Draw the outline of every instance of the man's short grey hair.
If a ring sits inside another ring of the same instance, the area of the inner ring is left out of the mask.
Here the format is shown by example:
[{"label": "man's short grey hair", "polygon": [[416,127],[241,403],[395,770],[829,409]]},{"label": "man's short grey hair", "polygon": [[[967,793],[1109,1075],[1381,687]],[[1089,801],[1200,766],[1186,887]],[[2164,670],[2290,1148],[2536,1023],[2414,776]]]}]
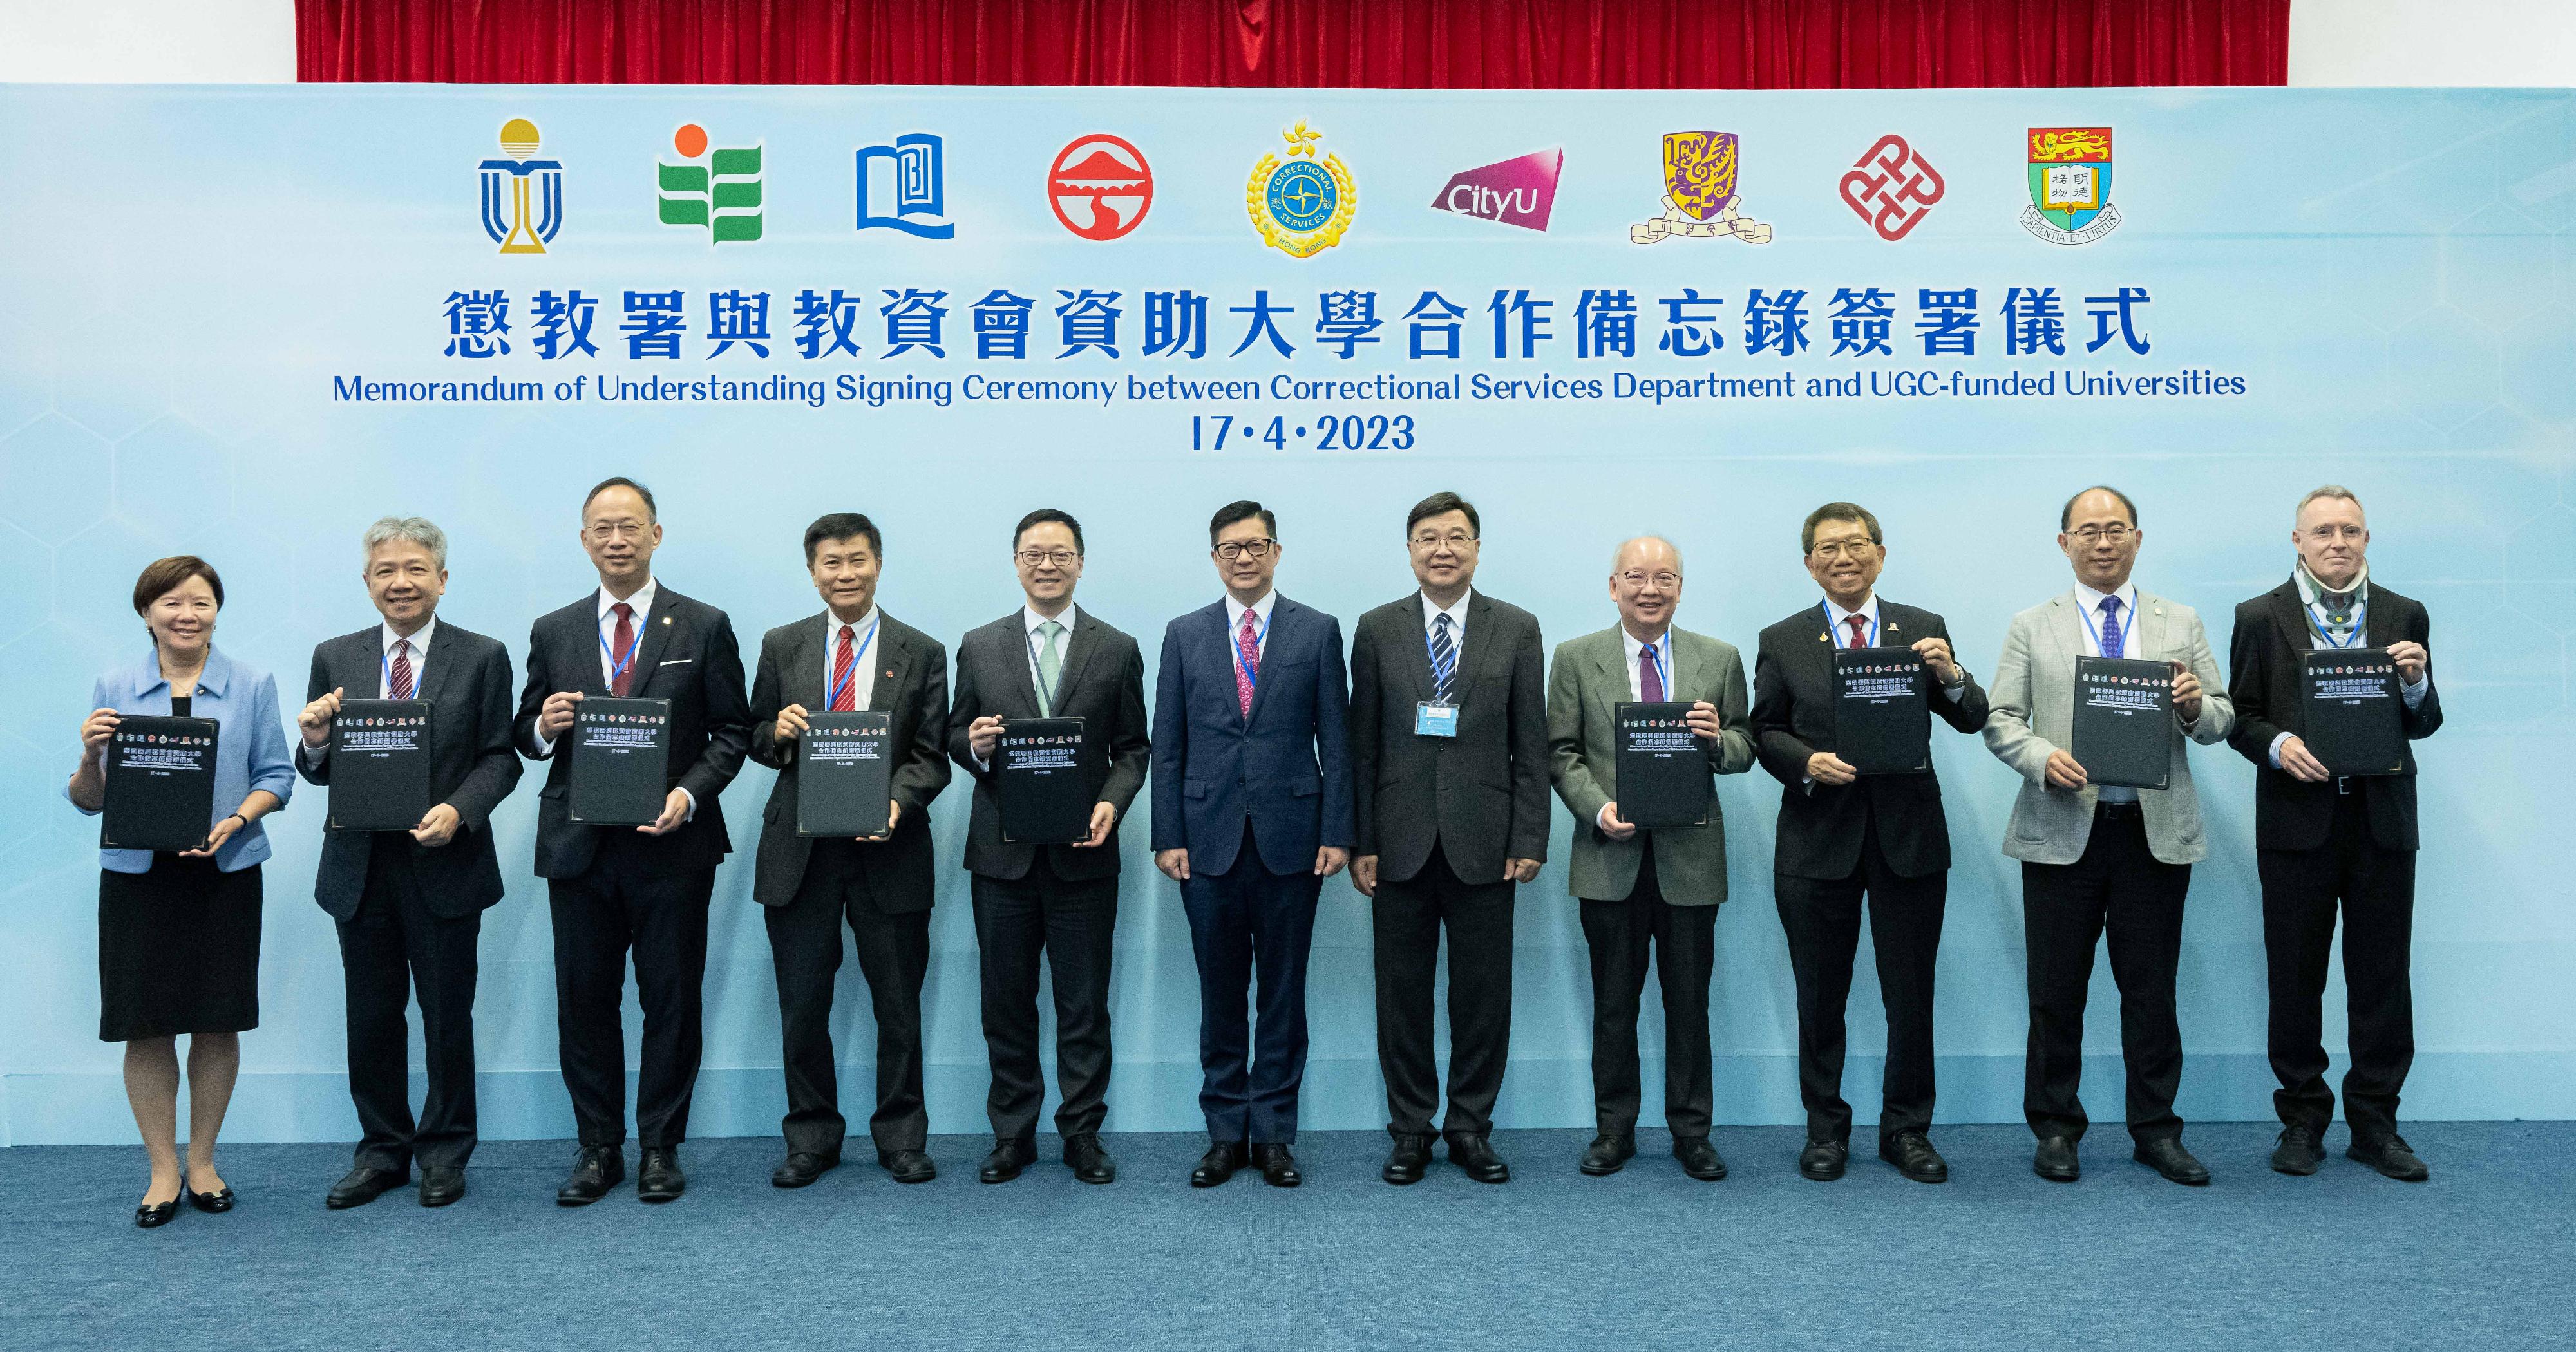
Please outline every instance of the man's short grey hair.
[{"label": "man's short grey hair", "polygon": [[1675,560],[1674,567],[1677,574],[1682,573],[1682,554],[1678,547],[1664,537],[1649,534],[1631,537],[1622,541],[1615,547],[1611,570],[1614,575],[1620,571],[1622,558],[1629,547],[1647,541],[1659,542],[1672,551]]},{"label": "man's short grey hair", "polygon": [[426,518],[385,516],[374,523],[362,534],[362,560],[371,560],[376,550],[389,543],[404,541],[419,545],[431,554],[440,570],[447,569],[448,539],[440,528]]},{"label": "man's short grey hair", "polygon": [[2311,490],[2302,497],[2294,509],[2294,526],[2308,504],[2323,499],[2337,499],[2351,502],[2357,510],[2362,510],[2362,505],[2356,494],[2346,487],[2335,484],[2325,484]]}]

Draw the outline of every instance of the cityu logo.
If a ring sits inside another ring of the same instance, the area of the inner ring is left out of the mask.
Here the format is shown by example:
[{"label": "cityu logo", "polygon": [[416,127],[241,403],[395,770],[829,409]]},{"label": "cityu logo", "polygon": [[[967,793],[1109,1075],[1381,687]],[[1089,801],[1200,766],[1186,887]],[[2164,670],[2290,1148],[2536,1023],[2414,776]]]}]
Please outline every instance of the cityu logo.
[{"label": "cityu logo", "polygon": [[1539,231],[1546,231],[1562,163],[1561,147],[1534,153],[1456,173],[1430,204],[1434,209]]}]

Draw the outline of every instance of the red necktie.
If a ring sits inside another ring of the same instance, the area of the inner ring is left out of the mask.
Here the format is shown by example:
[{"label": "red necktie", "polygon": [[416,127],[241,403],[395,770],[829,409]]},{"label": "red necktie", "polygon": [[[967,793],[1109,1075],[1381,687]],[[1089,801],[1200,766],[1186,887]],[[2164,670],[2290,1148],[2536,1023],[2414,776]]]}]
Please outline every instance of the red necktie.
[{"label": "red necktie", "polygon": [[1259,638],[1255,628],[1255,612],[1246,609],[1237,639],[1238,655],[1235,674],[1240,712],[1247,722],[1254,698],[1256,678],[1260,662]]},{"label": "red necktie", "polygon": [[1847,617],[1845,622],[1851,631],[1851,638],[1848,647],[1852,649],[1860,649],[1866,646],[1865,638],[1866,616],[1854,614]]},{"label": "red necktie", "polygon": [[840,630],[833,670],[830,712],[855,712],[853,627],[845,624]]},{"label": "red necktie", "polygon": [[631,604],[620,602],[611,607],[618,621],[612,635],[612,668],[614,675],[611,685],[611,695],[624,698],[632,687],[635,638],[632,621],[633,613]]},{"label": "red necktie", "polygon": [[398,639],[397,645],[390,671],[388,697],[395,700],[410,700],[414,698],[413,688],[414,676],[408,654],[409,648],[407,639]]}]

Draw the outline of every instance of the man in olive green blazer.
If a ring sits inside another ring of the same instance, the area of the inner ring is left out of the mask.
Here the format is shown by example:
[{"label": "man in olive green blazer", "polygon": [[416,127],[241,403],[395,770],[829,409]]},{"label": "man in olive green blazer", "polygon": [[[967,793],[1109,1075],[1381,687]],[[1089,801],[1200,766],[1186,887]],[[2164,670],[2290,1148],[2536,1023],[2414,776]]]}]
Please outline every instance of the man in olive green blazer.
[{"label": "man in olive green blazer", "polygon": [[1593,1067],[1598,1134],[1580,1160],[1584,1174],[1616,1173],[1632,1155],[1641,1093],[1636,1024],[1651,944],[1666,1012],[1667,1116],[1676,1155],[1692,1178],[1724,1178],[1727,1166],[1707,1139],[1713,1111],[1712,1062],[1707,1013],[1716,914],[1727,884],[1723,821],[1714,799],[1703,822],[1677,827],[1639,828],[1618,813],[1615,744],[1616,706],[1630,702],[1691,702],[1688,724],[1714,775],[1745,772],[1755,761],[1743,661],[1734,645],[1672,627],[1683,584],[1679,550],[1659,537],[1639,537],[1619,546],[1608,583],[1621,623],[1557,646],[1550,676],[1548,719],[1553,785],[1576,819],[1568,889],[1579,899],[1594,985]]}]

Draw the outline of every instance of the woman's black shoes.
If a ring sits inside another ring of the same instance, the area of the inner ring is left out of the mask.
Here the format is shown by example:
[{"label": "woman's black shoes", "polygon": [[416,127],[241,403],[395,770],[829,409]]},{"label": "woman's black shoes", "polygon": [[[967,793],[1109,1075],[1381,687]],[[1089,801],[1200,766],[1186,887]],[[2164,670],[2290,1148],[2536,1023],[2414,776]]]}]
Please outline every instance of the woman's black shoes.
[{"label": "woman's black shoes", "polygon": [[175,1197],[169,1201],[157,1204],[144,1204],[137,1207],[134,1219],[137,1227],[147,1229],[164,1226],[176,1217],[180,1201]]},{"label": "woman's black shoes", "polygon": [[198,1210],[209,1213],[222,1213],[233,1209],[236,1199],[233,1190],[227,1186],[215,1192],[209,1193],[190,1191],[186,1193],[189,1204]]}]

